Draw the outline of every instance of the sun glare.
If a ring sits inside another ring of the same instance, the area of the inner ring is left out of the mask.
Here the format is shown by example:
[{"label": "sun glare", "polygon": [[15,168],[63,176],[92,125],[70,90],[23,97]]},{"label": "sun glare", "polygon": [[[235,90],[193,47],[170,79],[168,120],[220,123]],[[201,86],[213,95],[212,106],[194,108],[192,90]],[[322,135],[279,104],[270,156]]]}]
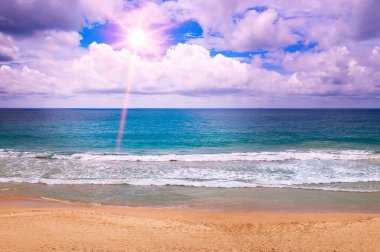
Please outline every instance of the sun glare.
[{"label": "sun glare", "polygon": [[[164,34],[164,28],[158,29],[151,29],[147,26],[141,24],[138,26],[129,26],[121,25],[122,29],[119,43],[116,43],[115,46],[128,49],[131,53],[140,57],[156,57],[160,56],[163,51],[166,38]],[[129,96],[130,91],[131,87],[134,83],[135,73],[135,67],[134,60],[130,60],[128,68],[125,96],[124,103],[123,103],[117,140],[116,147],[118,151],[121,146],[124,133],[124,129],[126,124],[127,119]]]},{"label": "sun glare", "polygon": [[131,30],[128,35],[128,42],[133,49],[140,49],[147,48],[149,43],[149,36],[147,32],[141,29],[133,29],[135,30]]}]

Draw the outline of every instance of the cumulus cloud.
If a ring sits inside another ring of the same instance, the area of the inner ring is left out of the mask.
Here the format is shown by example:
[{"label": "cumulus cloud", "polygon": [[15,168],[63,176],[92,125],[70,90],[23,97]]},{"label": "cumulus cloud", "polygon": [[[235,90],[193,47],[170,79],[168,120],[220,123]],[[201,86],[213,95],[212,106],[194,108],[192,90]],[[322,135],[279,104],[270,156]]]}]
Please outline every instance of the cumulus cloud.
[{"label": "cumulus cloud", "polygon": [[282,1],[268,0],[253,0],[241,1],[237,0],[219,1],[179,0],[174,3],[170,2],[160,5],[164,9],[168,9],[177,13],[177,19],[190,18],[198,21],[204,30],[204,39],[198,39],[196,42],[211,48],[241,51],[246,51],[264,48],[270,49],[291,44],[297,39],[301,40],[316,41],[323,48],[344,44],[351,40],[357,41],[380,38],[380,20],[377,12],[380,2],[376,0],[338,0],[334,1],[322,0],[286,0]]},{"label": "cumulus cloud", "polygon": [[175,16],[178,20],[185,19],[193,19],[199,22],[203,29],[203,38],[194,40],[193,43],[201,44],[209,48],[222,50],[247,51],[277,47],[288,45],[296,42],[296,37],[288,26],[286,21],[279,15],[275,9],[266,9],[263,11],[258,11],[249,8],[248,1],[244,4],[242,1],[230,0],[221,2],[217,1],[182,0],[172,4],[162,4],[164,9],[174,10],[178,14]]},{"label": "cumulus cloud", "polygon": [[[239,62],[238,60],[219,55],[211,57],[209,51],[201,46],[195,45],[181,44],[169,49],[162,59],[152,61],[132,54],[127,50],[114,50],[111,46],[93,43],[90,47],[89,52],[78,59],[67,61],[42,61],[34,68],[24,67],[19,69],[2,66],[0,70],[0,89],[1,93],[16,94],[30,93],[63,96],[68,96],[82,94],[120,94],[124,92],[130,68],[134,67],[132,93],[144,95],[171,94],[191,96],[220,96],[234,94],[238,96],[277,95],[318,95],[328,96],[346,95],[353,96],[357,95],[368,96],[380,95],[379,85],[380,70],[367,65],[360,65],[345,47],[335,48],[329,51],[316,54],[310,53],[301,55],[301,53],[288,55],[284,57],[283,65],[289,73],[283,74],[263,69],[259,60],[250,64]],[[371,53],[376,56],[377,48]]]},{"label": "cumulus cloud", "polygon": [[40,32],[31,37],[26,37],[18,38],[15,43],[22,53],[19,60],[21,62],[26,61],[30,65],[37,61],[42,61],[50,59],[58,60],[67,59],[71,59],[77,57],[82,53],[86,53],[85,49],[80,47],[80,40],[82,39],[81,35],[77,32],[73,31],[62,31],[54,30],[52,31],[48,31]]},{"label": "cumulus cloud", "polygon": [[296,41],[295,35],[293,35],[290,29],[286,25],[284,20],[278,16],[278,14],[273,8],[260,13],[252,10],[245,13],[244,17],[240,20],[236,22],[236,25],[233,29],[230,35],[226,35],[227,40],[226,43],[228,48],[238,51],[250,51],[259,48],[261,49],[284,46],[295,43]]},{"label": "cumulus cloud", "polygon": [[[168,50],[166,55],[160,60],[152,61],[144,59],[132,54],[126,49],[116,51],[109,45],[95,43],[90,46],[88,54],[72,61],[41,61],[32,69],[25,67],[17,69],[2,65],[0,75],[0,88],[3,93],[20,93],[24,92],[37,93],[45,93],[61,95],[71,95],[77,93],[123,93],[125,89],[125,84],[128,78],[128,70],[133,63],[135,74],[132,92],[142,94],[161,94],[176,93],[188,95],[206,94],[221,94],[227,92],[241,92],[248,83],[249,65],[221,55],[212,58],[208,51],[201,46],[181,44]],[[38,87],[34,84],[38,82]]]},{"label": "cumulus cloud", "polygon": [[204,45],[210,48],[221,50],[232,50],[238,52],[253,51],[259,49],[267,49],[276,48],[293,44],[297,41],[296,35],[292,34],[290,28],[286,25],[284,20],[278,16],[278,14],[275,10],[271,9],[260,13],[253,10],[247,11],[242,18],[237,19],[227,32],[221,33],[216,33],[219,35],[210,34],[201,39],[196,39],[191,42]]},{"label": "cumulus cloud", "polygon": [[16,59],[19,53],[19,49],[18,47],[14,45],[13,39],[11,37],[0,33],[0,62],[3,61],[10,61]]},{"label": "cumulus cloud", "polygon": [[132,8],[128,9],[126,13],[119,13],[119,16],[116,18],[122,23],[127,26],[145,26],[142,28],[149,28],[156,25],[165,25],[171,23],[173,18],[171,14],[168,9],[155,2],[144,2],[137,8]]},{"label": "cumulus cloud", "polygon": [[[378,97],[380,94],[379,82],[380,84],[380,70],[378,66],[373,65],[371,61],[363,62],[365,64],[360,64],[358,59],[354,57],[347,47],[342,46],[331,48],[330,50],[317,53],[303,53],[287,54],[284,58],[283,66],[287,70],[292,73],[289,79],[289,85],[288,90],[295,89],[301,94],[316,95],[329,95],[334,96],[338,95],[343,96],[371,96]],[[367,59],[376,54],[376,47],[370,55],[367,55]]]}]

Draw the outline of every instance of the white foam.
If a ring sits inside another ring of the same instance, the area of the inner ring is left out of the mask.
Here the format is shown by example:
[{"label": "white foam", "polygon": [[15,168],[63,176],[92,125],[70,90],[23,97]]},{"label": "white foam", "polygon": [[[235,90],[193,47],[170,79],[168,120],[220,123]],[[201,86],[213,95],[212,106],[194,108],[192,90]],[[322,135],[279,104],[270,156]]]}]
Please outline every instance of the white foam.
[{"label": "white foam", "polygon": [[234,181],[219,181],[217,180],[204,182],[200,181],[189,181],[178,179],[99,179],[77,179],[73,180],[67,179],[53,179],[31,178],[0,178],[0,182],[25,183],[55,185],[120,185],[143,186],[189,186],[194,187],[217,188],[254,188],[258,187],[277,188],[288,188],[313,189],[343,191],[375,192],[380,190],[375,189],[343,188],[336,185],[332,186],[332,184],[355,183],[367,183],[380,182],[380,177],[376,180],[364,179],[359,178],[355,179],[331,180],[327,179],[316,183],[284,183],[280,184],[262,183],[249,183]]},{"label": "white foam", "polygon": [[266,152],[225,153],[209,154],[173,154],[151,155],[112,154],[104,153],[80,153],[69,155],[55,154],[48,152],[37,153],[25,152],[20,152],[9,150],[0,150],[0,158],[38,158],[57,159],[70,160],[93,161],[119,161],[142,162],[168,162],[172,161],[191,162],[212,162],[235,161],[270,161],[302,160],[304,161],[316,159],[319,160],[373,160],[377,159],[380,160],[380,155],[370,151],[354,150],[340,150],[338,151],[330,150],[290,151]]},{"label": "white foam", "polygon": [[324,152],[320,151],[300,152],[258,152],[236,153],[200,154],[187,154],[179,155],[175,154],[159,155],[118,155],[90,154],[86,153],[82,154],[76,154],[69,156],[54,156],[55,158],[62,159],[77,159],[85,161],[128,161],[157,162],[181,161],[184,162],[204,162],[237,161],[271,161],[300,160],[310,160],[314,159],[325,160],[349,160],[372,159],[380,159],[380,155],[376,155],[372,152],[358,151],[336,151]]},{"label": "white foam", "polygon": [[[226,188],[237,187],[299,187],[306,188],[311,184],[319,184],[318,189],[339,189],[338,185],[330,185],[333,183],[380,182],[380,155],[373,152],[358,150],[325,150],[262,152],[236,153],[202,154],[193,154],[143,155],[86,153],[67,155],[44,153],[42,160],[41,153],[19,152],[11,150],[2,150],[0,154],[0,182],[59,184],[123,184],[147,186],[152,185],[160,186],[171,185],[201,187],[222,187]],[[363,190],[356,186],[352,186],[353,190]],[[374,191],[380,190],[380,186],[376,185]],[[175,159],[179,162],[168,162]],[[346,185],[344,190],[350,190]],[[316,189],[313,185],[311,189]]]}]

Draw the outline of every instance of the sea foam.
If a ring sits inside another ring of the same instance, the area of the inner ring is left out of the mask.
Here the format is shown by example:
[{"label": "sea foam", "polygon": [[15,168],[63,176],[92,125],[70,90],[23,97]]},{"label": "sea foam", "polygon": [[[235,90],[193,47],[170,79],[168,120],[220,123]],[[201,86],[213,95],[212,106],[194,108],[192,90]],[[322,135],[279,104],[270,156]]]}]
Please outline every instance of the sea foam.
[{"label": "sea foam", "polygon": [[31,152],[22,152],[10,150],[0,150],[0,158],[37,158],[73,160],[92,161],[120,161],[143,162],[169,162],[173,161],[190,162],[210,162],[233,161],[274,161],[297,160],[311,160],[315,159],[324,160],[365,160],[376,159],[380,160],[380,155],[377,153],[372,151],[354,150],[324,150],[296,151],[261,152],[226,153],[198,154],[169,154],[147,155],[122,154],[106,153],[78,153],[67,155],[61,154],[57,154],[50,152],[39,152],[35,153]]},{"label": "sea foam", "polygon": [[240,188],[249,187],[281,187],[335,190],[370,191],[380,191],[380,155],[375,152],[359,150],[309,150],[301,151],[295,150],[272,152],[257,152],[235,153],[141,155],[110,153],[83,153],[67,154],[47,152],[23,152],[11,150],[0,150],[0,182],[59,184],[131,185],[138,186],[164,186],[168,185],[179,186],[206,187]]}]

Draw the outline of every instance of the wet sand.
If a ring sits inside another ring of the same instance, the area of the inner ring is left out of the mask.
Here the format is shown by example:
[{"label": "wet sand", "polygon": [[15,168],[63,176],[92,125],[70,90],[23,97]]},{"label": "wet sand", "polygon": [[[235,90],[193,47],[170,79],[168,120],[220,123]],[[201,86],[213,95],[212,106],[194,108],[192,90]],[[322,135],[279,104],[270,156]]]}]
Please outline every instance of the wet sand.
[{"label": "wet sand", "polygon": [[174,209],[128,208],[105,206],[94,206],[79,204],[66,204],[57,202],[12,198],[1,198],[0,203],[0,251],[137,251],[377,251],[380,246],[380,214],[354,213],[309,213],[295,212],[247,211],[209,211]]}]

